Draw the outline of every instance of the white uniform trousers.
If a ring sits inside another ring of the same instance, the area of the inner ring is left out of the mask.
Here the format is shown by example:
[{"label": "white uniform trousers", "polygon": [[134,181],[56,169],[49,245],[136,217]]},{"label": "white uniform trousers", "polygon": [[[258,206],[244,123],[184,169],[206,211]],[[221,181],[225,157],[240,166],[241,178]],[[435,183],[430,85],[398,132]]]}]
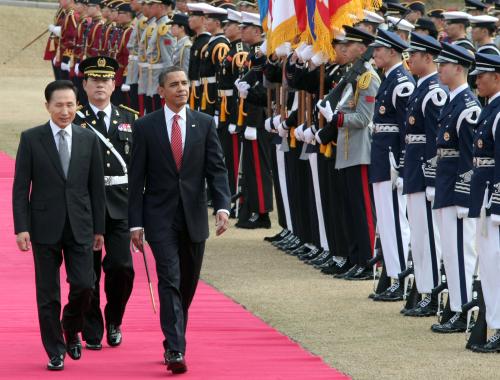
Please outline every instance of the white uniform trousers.
[{"label": "white uniform trousers", "polygon": [[276,153],[278,173],[279,184],[283,203],[284,213],[285,211],[286,228],[293,233],[293,227],[291,219],[290,206],[286,178],[286,170],[284,153],[281,149],[281,144],[276,145]]},{"label": "white uniform trousers", "polygon": [[431,202],[427,201],[425,192],[420,192],[407,195],[407,204],[408,218],[411,234],[411,246],[415,277],[418,293],[430,293],[432,289],[438,285],[439,281],[439,265],[441,258],[439,231],[434,222],[435,218],[433,214]]},{"label": "white uniform trousers", "polygon": [[479,258],[479,269],[482,289],[486,310],[486,321],[489,329],[500,329],[500,227],[493,224],[490,217],[486,217],[484,221],[478,220],[476,233],[477,245],[477,251]]},{"label": "white uniform trousers", "polygon": [[445,268],[450,302],[450,309],[454,312],[461,312],[463,303],[464,304],[471,300],[473,276],[476,262],[476,255],[474,247],[476,228],[476,223],[475,219],[467,218],[459,219],[457,216],[456,206],[452,206],[435,210],[436,218],[440,233],[441,245],[441,253]]},{"label": "white uniform trousers", "polygon": [[383,252],[384,263],[388,277],[397,279],[399,273],[406,269],[406,264],[408,257],[410,238],[410,231],[408,221],[406,215],[406,198],[399,189],[393,190],[392,182],[390,181],[379,182],[372,184],[376,211],[377,220],[377,224]]},{"label": "white uniform trousers", "polygon": [[312,179],[315,197],[315,202],[317,214],[318,221],[320,242],[321,246],[324,250],[329,251],[329,247],[327,238],[326,233],[321,197],[319,180],[318,169],[318,157],[317,153],[309,154],[309,163],[310,163]]}]

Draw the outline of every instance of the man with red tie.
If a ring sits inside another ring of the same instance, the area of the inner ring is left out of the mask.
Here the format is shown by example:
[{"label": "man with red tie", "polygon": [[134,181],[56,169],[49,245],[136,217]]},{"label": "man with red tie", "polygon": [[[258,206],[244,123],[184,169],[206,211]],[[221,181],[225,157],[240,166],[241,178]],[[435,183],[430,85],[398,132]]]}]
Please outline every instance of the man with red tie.
[{"label": "man with red tie", "polygon": [[216,215],[216,234],[220,235],[227,229],[230,204],[230,194],[226,169],[221,146],[217,136],[215,121],[211,116],[186,108],[189,91],[189,82],[185,73],[180,67],[172,66],[163,71],[159,78],[158,92],[165,100],[165,106],[137,120],[134,126],[132,152],[129,170],[129,224],[133,244],[142,250],[144,232],[152,249],[157,268],[161,327],[165,337],[164,343],[166,368],[174,373],[184,373],[187,369],[184,357],[186,346],[185,336],[189,307],[194,295],[199,277],[208,230],[207,196],[205,188],[205,180],[209,186]]}]

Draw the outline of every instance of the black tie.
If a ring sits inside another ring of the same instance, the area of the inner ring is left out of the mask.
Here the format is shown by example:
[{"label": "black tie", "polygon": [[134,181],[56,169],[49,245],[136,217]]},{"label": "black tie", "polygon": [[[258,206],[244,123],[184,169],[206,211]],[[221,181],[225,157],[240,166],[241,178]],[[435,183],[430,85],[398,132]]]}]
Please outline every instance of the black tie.
[{"label": "black tie", "polygon": [[99,130],[105,134],[107,134],[107,130],[106,125],[104,118],[105,118],[106,114],[104,111],[98,111],[97,115],[98,119],[97,124]]}]

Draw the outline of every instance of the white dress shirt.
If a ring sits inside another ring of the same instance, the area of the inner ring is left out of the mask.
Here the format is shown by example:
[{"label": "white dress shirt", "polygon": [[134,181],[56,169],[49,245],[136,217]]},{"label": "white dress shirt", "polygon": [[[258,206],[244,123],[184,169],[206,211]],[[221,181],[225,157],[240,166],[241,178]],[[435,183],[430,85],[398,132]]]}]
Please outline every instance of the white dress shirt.
[{"label": "white dress shirt", "polygon": [[435,71],[425,76],[418,79],[417,83],[417,87],[418,87],[425,81],[432,76],[438,73],[436,72],[438,71]]},{"label": "white dress shirt", "polygon": [[[112,110],[111,103],[110,103],[101,111],[105,112],[106,116],[105,114],[104,120],[106,127],[106,131],[109,131],[109,128],[111,120],[111,116]],[[91,103],[89,101],[89,104],[96,117],[98,117],[98,112],[102,110],[100,109]]]},{"label": "white dress shirt", "polygon": [[469,87],[468,83],[465,83],[455,89],[449,93],[449,98],[451,102],[456,96]]},{"label": "white dress shirt", "polygon": [[[62,129],[58,126],[50,119],[50,126],[52,131],[56,146],[56,147],[59,152],[59,141],[60,137],[59,132]],[[72,140],[72,131],[71,122],[69,125],[64,128],[62,128],[66,131],[67,135],[66,138],[68,147],[68,151],[71,156]]]},{"label": "white dress shirt", "polygon": [[186,135],[186,105],[177,113],[176,113],[170,109],[165,104],[164,110],[167,127],[168,136],[170,143],[171,141],[172,129],[173,119],[176,114],[180,116],[178,120],[178,124],[180,128],[181,132],[182,142],[182,147],[184,151]]},{"label": "white dress shirt", "polygon": [[387,78],[390,74],[393,71],[398,67],[402,65],[402,62],[398,62],[385,72],[385,77]]}]

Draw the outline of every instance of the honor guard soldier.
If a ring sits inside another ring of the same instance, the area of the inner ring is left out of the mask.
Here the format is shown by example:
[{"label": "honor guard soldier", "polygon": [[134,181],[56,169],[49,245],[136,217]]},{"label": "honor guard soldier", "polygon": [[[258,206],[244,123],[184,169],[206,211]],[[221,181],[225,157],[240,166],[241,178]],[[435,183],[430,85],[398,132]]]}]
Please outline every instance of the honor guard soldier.
[{"label": "honor guard soldier", "polygon": [[471,16],[470,21],[472,29],[472,37],[473,41],[477,44],[477,53],[487,54],[500,55],[500,51],[493,41],[493,36],[494,38],[497,29],[496,25],[499,20],[497,17],[486,15],[481,15],[479,16]]},{"label": "honor guard soldier", "polygon": [[380,237],[387,276],[392,279],[392,284],[388,289],[374,297],[374,301],[397,301],[403,299],[403,284],[399,283],[398,274],[406,269],[410,238],[410,232],[406,212],[406,200],[403,196],[403,166],[398,164],[404,161],[405,137],[405,123],[407,102],[415,87],[414,81],[411,75],[403,66],[402,57],[403,51],[408,48],[408,44],[397,34],[389,31],[379,30],[376,39],[371,46],[374,47],[374,60],[377,67],[384,70],[385,77],[378,90],[375,103],[375,113],[373,118],[374,128],[372,136],[371,159],[369,179],[372,186],[377,219],[377,224]]},{"label": "honor guard soldier", "polygon": [[268,133],[264,128],[265,110],[267,104],[266,99],[266,90],[263,85],[263,71],[267,57],[260,52],[260,47],[262,43],[262,29],[259,14],[242,12],[242,41],[250,46],[245,66],[250,70],[235,84],[239,94],[239,107],[237,127],[241,129],[244,135],[242,161],[244,189],[243,194],[248,210],[252,214],[247,221],[240,216],[237,227],[250,229],[271,227],[271,222],[269,218],[269,213],[273,208],[273,200],[270,149],[270,143]]},{"label": "honor guard soldier", "polygon": [[132,23],[133,27],[131,34],[126,47],[129,52],[127,70],[126,68],[127,73],[125,83],[121,88],[124,93],[128,91],[131,103],[131,107],[134,109],[139,109],[138,96],[137,90],[139,77],[138,54],[139,44],[141,36],[146,26],[147,17],[144,16],[143,9],[142,0],[132,0],[130,6],[136,15]]},{"label": "honor guard soldier", "polygon": [[156,25],[156,18],[152,9],[152,3],[148,0],[143,3],[143,9],[144,15],[148,18],[140,39],[138,51],[138,64],[139,68],[138,87],[138,95],[139,111],[141,116],[145,114],[147,111],[151,112],[151,104],[147,104],[146,95],[148,89],[149,65],[147,52],[149,51],[149,45],[155,31]]},{"label": "honor guard soldier", "polygon": [[[107,342],[110,346],[119,346],[122,340],[121,326],[125,308],[133,287],[134,271],[130,248],[130,237],[128,225],[128,166],[130,157],[132,140],[132,126],[138,114],[121,105],[117,107],[110,102],[111,95],[114,88],[114,76],[119,67],[118,63],[111,58],[98,56],[86,59],[79,65],[85,77],[83,85],[90,101],[78,111],[74,123],[94,132],[100,140],[103,156],[106,191],[106,231],[104,235],[106,254],[102,261],[102,251],[94,251],[94,268],[96,276],[94,295],[91,306],[85,317],[85,325],[82,335],[88,349],[100,350],[105,326]],[[101,261],[105,276],[104,286],[107,302],[104,311],[104,322],[100,308],[100,291]]]},{"label": "honor guard soldier", "polygon": [[473,159],[474,171],[472,176],[469,209],[469,217],[476,218],[476,239],[482,290],[486,311],[486,320],[488,328],[496,331],[484,345],[474,345],[470,348],[476,352],[488,353],[493,352],[500,352],[500,278],[499,274],[500,262],[500,232],[500,167],[495,163],[500,161],[500,130],[499,126],[500,118],[500,56],[478,53],[476,57],[475,70],[472,74],[477,76],[476,81],[479,95],[488,99],[488,103],[482,110],[474,136]]},{"label": "honor guard soldier", "polygon": [[453,315],[447,320],[442,318],[440,323],[432,326],[432,332],[443,333],[462,332],[466,330],[466,315],[462,311],[462,305],[471,300],[473,275],[476,259],[475,246],[475,220],[468,217],[470,198],[470,186],[473,169],[472,154],[473,133],[481,110],[480,104],[467,83],[468,71],[474,61],[474,56],[467,50],[457,45],[444,43],[443,48],[436,61],[439,65],[439,75],[441,83],[447,86],[450,90],[448,103],[443,107],[438,123],[437,148],[437,166],[436,170],[434,207],[441,241],[441,252],[447,279],[449,303]]},{"label": "honor guard soldier", "polygon": [[203,11],[206,19],[206,29],[211,35],[206,45],[201,49],[200,76],[201,91],[200,110],[210,115],[214,116],[217,124],[220,104],[218,100],[217,85],[218,80],[217,75],[221,66],[222,61],[229,50],[229,41],[225,36],[223,30],[223,22],[227,17],[227,10],[223,8],[218,8],[204,3]]},{"label": "honor guard soldier", "polygon": [[237,127],[238,115],[238,99],[236,91],[234,91],[234,83],[243,76],[246,69],[245,64],[248,54],[248,45],[242,42],[240,25],[242,21],[241,13],[228,8],[228,16],[224,23],[224,29],[226,38],[230,41],[229,50],[225,57],[217,74],[218,79],[218,95],[220,99],[218,113],[218,132],[219,136],[225,156],[225,161],[228,172],[229,184],[232,196],[238,192],[237,186],[240,162],[240,135]]},{"label": "honor guard soldier", "polygon": [[88,8],[87,3],[82,0],[78,0],[81,1],[75,5],[81,9],[80,17],[78,22],[73,59],[73,63],[70,68],[70,76],[78,91],[77,98],[79,103],[82,104],[86,102],[86,96],[82,86],[83,74],[79,70],[79,64],[84,58],[86,38],[88,33],[91,19],[87,14]]},{"label": "honor guard soldier", "polygon": [[487,9],[487,5],[483,2],[479,0],[465,0],[465,11],[472,16],[477,16],[485,14],[485,13]]},{"label": "honor guard soldier", "polygon": [[175,7],[175,0],[151,0],[151,11],[156,18],[156,26],[151,37],[148,42],[147,56],[147,60],[149,64],[147,77],[146,104],[146,109],[148,113],[159,109],[162,107],[162,102],[157,90],[159,83],[159,78],[162,71],[173,65],[173,53],[175,45],[175,38],[170,34],[169,15]]},{"label": "honor guard soldier", "polygon": [[410,22],[412,24],[416,24],[416,21],[420,18],[425,16],[426,14],[425,4],[423,2],[419,1],[414,1],[407,4],[406,5],[406,6],[410,12],[406,17],[406,20]]},{"label": "honor guard soldier", "polygon": [[439,42],[449,42],[449,39],[445,31],[445,24],[446,24],[444,19],[443,14],[445,10],[443,9],[433,9],[428,12],[427,15],[434,24],[435,24],[438,31],[438,35],[437,38]]},{"label": "honor guard soldier", "polygon": [[50,33],[45,49],[43,59],[47,61],[51,61],[51,65],[53,70],[55,79],[61,79],[60,72],[60,57],[57,57],[57,53],[59,52],[59,43],[61,35],[61,31],[66,15],[64,6],[60,6],[56,12],[54,18],[53,23],[48,25],[48,29]]},{"label": "honor guard soldier", "polygon": [[71,66],[72,64],[75,46],[75,41],[77,33],[77,22],[74,9],[73,10],[74,3],[70,1],[68,8],[64,8],[64,19],[60,31],[60,38],[57,53],[57,55],[60,59],[60,71],[61,79],[70,79],[71,75]]},{"label": "honor guard soldier", "polygon": [[99,55],[99,51],[101,43],[102,33],[104,22],[102,18],[100,7],[100,0],[88,0],[87,10],[87,14],[91,19],[86,36],[84,55],[84,58],[94,57]]},{"label": "honor guard soldier", "polygon": [[205,29],[205,25],[206,19],[203,10],[202,4],[194,3],[189,3],[187,4],[189,11],[189,26],[195,35],[190,52],[188,77],[191,85],[189,99],[190,108],[194,110],[199,110],[202,97],[202,87],[200,81],[201,52],[203,48],[208,42],[211,37],[209,33]]},{"label": "honor guard soldier", "polygon": [[117,104],[124,104],[130,107],[131,105],[131,100],[129,94],[129,89],[125,88],[124,92],[124,85],[128,74],[127,70],[129,61],[129,52],[127,47],[133,30],[132,22],[133,14],[132,9],[128,3],[122,3],[117,5],[118,15],[117,21],[118,25],[116,33],[115,33],[111,42],[111,51],[113,56],[119,64],[119,68],[116,73],[115,78],[115,90],[112,97],[112,103]]},{"label": "honor guard soldier", "polygon": [[435,39],[427,35],[412,33],[409,50],[409,63],[412,69],[412,74],[418,78],[415,90],[408,101],[405,128],[406,135],[405,140],[406,146],[404,170],[403,192],[407,198],[407,212],[411,233],[410,237],[414,272],[418,301],[414,308],[402,311],[405,315],[422,317],[435,315],[437,311],[437,297],[431,297],[431,291],[438,285],[440,256],[439,231],[434,226],[435,222],[432,210],[432,203],[434,195],[436,162],[436,141],[438,120],[441,110],[447,99],[447,93],[439,81],[436,64],[433,60],[438,56],[441,50],[441,44]]},{"label": "honor guard soldier", "polygon": [[454,44],[458,45],[468,50],[474,54],[475,50],[474,44],[467,38],[467,28],[470,24],[469,20],[471,16],[465,12],[455,11],[449,12],[442,12],[445,22],[445,30],[450,42]]},{"label": "honor guard soldier", "polygon": [[437,39],[438,37],[438,31],[435,24],[428,18],[419,18],[415,24],[415,28],[414,32],[417,33],[421,34],[425,34]]},{"label": "honor guard soldier", "polygon": [[100,43],[99,51],[99,55],[104,55],[108,56],[110,42],[111,32],[115,29],[116,25],[116,20],[113,20],[112,15],[111,9],[114,5],[114,0],[101,0],[100,6],[101,10],[102,20],[103,18],[104,23],[102,27],[102,37]]},{"label": "honor guard soldier", "polygon": [[[320,104],[318,107],[328,123],[325,127],[316,133],[316,139],[321,145],[336,140],[336,168],[344,181],[342,185],[345,190],[345,220],[348,238],[353,247],[349,253],[349,261],[352,267],[341,277],[350,280],[362,280],[369,279],[372,274],[367,262],[372,258],[375,238],[375,218],[368,179],[368,166],[370,162],[371,139],[369,126],[373,119],[375,104],[375,99],[381,81],[370,63],[364,63],[364,73],[360,75],[352,86],[347,86],[341,98],[346,100],[337,106],[339,111],[334,113],[328,101],[323,108]],[[361,57],[368,47],[374,40],[373,36],[358,28],[344,26],[346,34],[344,41],[346,54],[352,63]]]},{"label": "honor guard soldier", "polygon": [[404,41],[408,41],[409,40],[409,36],[412,31],[414,31],[415,27],[414,25],[404,19],[401,19],[397,17],[389,16],[387,18],[388,24],[390,29],[394,29],[394,32],[400,36]]},{"label": "honor guard soldier", "polygon": [[374,12],[363,10],[364,14],[364,18],[355,25],[357,27],[364,30],[374,35],[376,35],[378,27],[379,28],[385,22],[384,18],[380,16]]},{"label": "honor guard soldier", "polygon": [[190,50],[192,46],[191,36],[194,34],[189,27],[189,16],[180,13],[176,13],[170,22],[171,28],[170,32],[176,40],[173,55],[173,65],[176,66],[181,67],[186,74],[188,73],[189,69]]}]

